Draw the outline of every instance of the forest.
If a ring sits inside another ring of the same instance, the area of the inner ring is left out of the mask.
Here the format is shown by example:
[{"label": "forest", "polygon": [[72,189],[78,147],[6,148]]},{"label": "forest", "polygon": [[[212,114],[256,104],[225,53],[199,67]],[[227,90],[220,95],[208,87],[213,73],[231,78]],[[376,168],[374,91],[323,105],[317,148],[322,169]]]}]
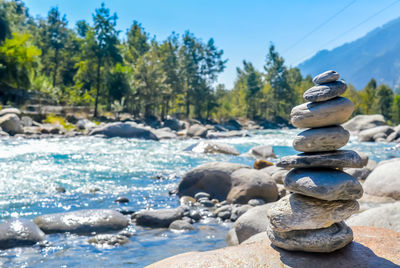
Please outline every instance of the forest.
[{"label": "forest", "polygon": [[[288,122],[291,107],[304,102],[301,94],[313,85],[311,76],[303,77],[298,68],[287,66],[272,43],[266,49],[265,64],[262,70],[257,70],[251,62],[244,60],[243,65],[237,67],[237,74],[232,90],[217,82],[218,75],[223,72],[227,62],[222,49],[218,48],[213,38],[205,41],[197,37],[190,30],[180,34],[172,32],[166,40],[158,40],[144,29],[140,22],[133,20],[132,25],[124,32],[117,30],[118,16],[103,4],[92,12],[92,21],[79,20],[75,25],[69,25],[67,16],[61,13],[57,7],[51,8],[45,18],[31,16],[23,1],[0,0],[0,95],[3,105],[16,105],[12,99],[5,97],[4,91],[27,92],[32,96],[25,103],[42,103],[67,106],[87,106],[92,108],[94,117],[107,113],[129,113],[138,118],[149,117],[157,117],[162,119],[167,115],[183,118],[212,119],[219,121],[230,118],[247,118],[253,120],[267,119],[273,122]],[[391,88],[383,84],[378,84],[372,77],[370,82],[362,89],[355,89],[348,80],[348,89],[345,95],[356,104],[355,114],[382,114],[391,123],[400,124],[400,95],[395,94]]]}]

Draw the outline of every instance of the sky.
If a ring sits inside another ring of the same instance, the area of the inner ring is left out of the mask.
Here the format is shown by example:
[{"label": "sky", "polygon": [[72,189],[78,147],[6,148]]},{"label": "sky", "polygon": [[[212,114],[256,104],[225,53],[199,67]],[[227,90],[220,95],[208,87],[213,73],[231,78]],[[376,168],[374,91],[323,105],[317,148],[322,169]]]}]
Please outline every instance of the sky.
[{"label": "sky", "polygon": [[93,12],[104,2],[107,7],[118,15],[118,29],[122,31],[120,38],[124,35],[134,20],[139,21],[148,33],[160,41],[164,39],[173,32],[182,33],[188,30],[204,41],[213,38],[217,47],[224,50],[224,57],[228,59],[225,71],[219,75],[218,82],[225,84],[228,89],[232,88],[236,77],[236,68],[242,66],[242,60],[251,61],[261,71],[265,63],[265,58],[269,46],[272,42],[278,51],[284,58],[287,65],[294,67],[322,49],[332,49],[345,43],[358,39],[370,31],[400,16],[400,0],[338,0],[332,1],[310,0],[177,0],[24,0],[31,15],[46,17],[47,13],[51,7],[58,7],[60,11],[66,15],[70,27],[74,27],[76,21],[83,19],[91,22]]}]

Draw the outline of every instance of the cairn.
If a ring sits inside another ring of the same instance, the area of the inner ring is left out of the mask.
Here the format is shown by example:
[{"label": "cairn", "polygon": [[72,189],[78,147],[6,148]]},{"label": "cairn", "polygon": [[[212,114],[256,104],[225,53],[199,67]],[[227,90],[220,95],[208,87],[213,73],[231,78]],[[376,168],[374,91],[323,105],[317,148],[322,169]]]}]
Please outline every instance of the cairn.
[{"label": "cairn", "polygon": [[340,126],[350,117],[354,109],[354,104],[348,99],[340,96],[347,90],[346,82],[339,80],[339,74],[334,71],[327,71],[315,77],[313,81],[316,85],[306,91],[302,97],[309,102],[294,107],[291,112],[291,122],[296,128],[308,128],[296,136],[293,142],[293,146],[300,154],[281,158],[276,166],[292,169],[287,175],[284,181],[284,187],[291,193],[278,201],[270,210],[268,216],[270,222],[267,233],[273,245],[288,250],[293,250],[313,252],[332,252],[345,246],[353,240],[352,230],[343,221],[359,210],[359,205],[356,199],[362,198],[363,190],[357,179],[342,171],[346,167],[358,168],[363,166],[362,159],[355,151],[347,150],[337,150],[347,144],[350,136],[349,132]]}]

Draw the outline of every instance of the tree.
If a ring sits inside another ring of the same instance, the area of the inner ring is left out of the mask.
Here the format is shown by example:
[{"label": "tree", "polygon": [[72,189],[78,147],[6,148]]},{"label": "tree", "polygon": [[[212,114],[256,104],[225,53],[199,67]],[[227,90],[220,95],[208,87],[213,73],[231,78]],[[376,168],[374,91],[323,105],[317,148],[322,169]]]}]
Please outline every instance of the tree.
[{"label": "tree", "polygon": [[376,112],[374,108],[375,108],[376,93],[377,85],[376,80],[372,78],[361,93],[362,104],[363,112],[366,114],[371,114]]},{"label": "tree", "polygon": [[141,24],[136,21],[135,20],[130,28],[127,33],[127,40],[124,46],[125,50],[124,57],[127,62],[131,64],[135,64],[138,58],[143,55],[148,51],[149,51],[151,46],[148,42],[148,35],[145,31]]},{"label": "tree", "polygon": [[400,124],[400,95],[396,95],[394,98],[392,108],[392,118],[394,123],[399,124]]},{"label": "tree", "polygon": [[379,110],[382,115],[388,119],[391,119],[391,109],[393,101],[394,95],[392,89],[387,86],[383,84],[377,88],[377,101]]}]

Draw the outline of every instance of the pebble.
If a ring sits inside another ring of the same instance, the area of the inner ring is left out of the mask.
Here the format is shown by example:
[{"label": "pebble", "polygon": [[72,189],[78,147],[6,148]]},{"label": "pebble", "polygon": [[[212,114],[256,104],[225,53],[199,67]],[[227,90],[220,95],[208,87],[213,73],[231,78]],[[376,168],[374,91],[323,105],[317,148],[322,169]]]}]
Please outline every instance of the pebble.
[{"label": "pebble", "polygon": [[210,194],[203,192],[199,192],[195,194],[194,198],[197,200],[201,199],[202,198],[210,199]]},{"label": "pebble", "polygon": [[346,91],[347,87],[346,83],[343,81],[336,81],[334,82],[321,85],[317,85],[309,89],[303,94],[303,98],[308,101],[313,102],[319,102],[328,100],[332,99],[341,95]]},{"label": "pebble", "polygon": [[114,200],[114,202],[119,203],[129,203],[130,202],[128,198],[126,197],[118,197],[118,198]]},{"label": "pebble", "polygon": [[324,72],[318,75],[313,78],[313,82],[316,84],[323,84],[333,82],[339,79],[340,76],[339,75],[336,71],[330,70],[325,72]]}]

